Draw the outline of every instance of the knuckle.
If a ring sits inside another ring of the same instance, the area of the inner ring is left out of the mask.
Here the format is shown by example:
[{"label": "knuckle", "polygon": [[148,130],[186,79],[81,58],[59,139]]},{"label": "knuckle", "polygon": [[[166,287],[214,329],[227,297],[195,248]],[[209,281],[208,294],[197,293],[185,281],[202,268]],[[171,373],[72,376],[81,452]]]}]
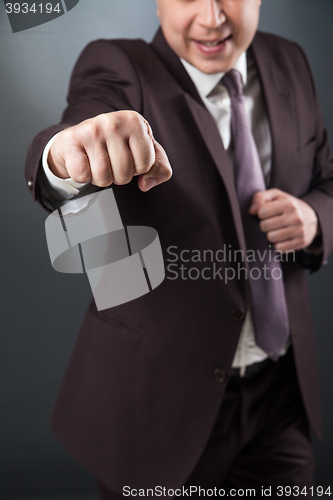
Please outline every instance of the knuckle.
[{"label": "knuckle", "polygon": [[121,132],[122,126],[122,122],[121,115],[119,115],[116,111],[115,113],[111,113],[103,115],[100,115],[101,120],[100,122],[100,126],[106,134],[111,135],[117,135]]},{"label": "knuckle", "polygon": [[301,214],[297,211],[295,211],[294,214],[294,218],[295,224],[299,225],[303,225],[303,222]]},{"label": "knuckle", "polygon": [[136,173],[141,175],[146,173],[150,170],[151,166],[151,163],[149,162],[136,162],[135,160],[135,169]]},{"label": "knuckle", "polygon": [[[57,145],[61,142],[64,148],[69,147],[76,143],[78,139],[78,132],[76,128],[77,127],[71,127],[61,132],[61,136],[60,133],[58,138],[57,138],[54,144]],[[58,139],[60,140],[58,142],[57,139]]]},{"label": "knuckle", "polygon": [[264,219],[265,214],[265,210],[264,207],[260,207],[257,213],[257,217],[260,219]]},{"label": "knuckle", "polygon": [[107,151],[108,150],[102,149],[94,153],[94,161],[98,167],[99,171],[102,172],[107,172],[109,175],[110,170],[109,165],[109,155]]},{"label": "knuckle", "polygon": [[110,185],[112,182],[112,176],[110,170],[105,168],[103,168],[98,170],[94,171],[92,176],[95,182],[97,181],[99,186],[103,187],[106,186]]},{"label": "knuckle", "polygon": [[108,124],[107,133],[110,136],[117,136],[121,135],[122,126],[121,121],[117,118],[115,118]]},{"label": "knuckle", "polygon": [[288,212],[293,211],[294,208],[293,203],[291,199],[286,199],[284,202],[283,206],[285,210],[290,211]]},{"label": "knuckle", "polygon": [[99,131],[98,122],[94,120],[88,120],[90,121],[83,122],[80,127],[80,131],[83,144],[84,143],[96,141],[99,139]]},{"label": "knuckle", "polygon": [[123,185],[127,184],[131,181],[133,177],[131,175],[121,174],[117,174],[119,175],[115,176],[115,181],[114,179],[115,184],[119,185]]},{"label": "knuckle", "polygon": [[87,173],[85,174],[84,174],[76,176],[76,178],[73,178],[74,181],[80,183],[87,183],[91,181],[91,175]]},{"label": "knuckle", "polygon": [[259,202],[261,200],[262,194],[259,192],[258,192],[254,194],[252,201],[255,203]]},{"label": "knuckle", "polygon": [[135,127],[140,126],[145,126],[145,123],[143,118],[138,112],[134,111],[130,110],[132,111],[126,111],[126,117],[127,123],[131,126]]},{"label": "knuckle", "polygon": [[100,187],[104,187],[108,186],[113,183],[112,182],[113,179],[110,171],[105,169],[101,169],[99,170],[94,172],[92,176],[92,184],[96,185]]},{"label": "knuckle", "polygon": [[107,187],[111,185],[112,183],[112,179],[110,178],[106,178],[108,179],[101,179],[93,180],[92,183],[93,184],[99,187]]},{"label": "knuckle", "polygon": [[[133,159],[135,167],[135,171],[140,174],[146,173],[152,168],[155,163],[156,158],[153,146],[149,139],[146,141],[142,141],[141,145],[140,150],[133,152]],[[159,169],[159,165],[156,161],[155,169]]]},{"label": "knuckle", "polygon": [[306,236],[306,230],[304,226],[301,226],[300,231],[300,236],[303,242],[304,240],[305,242]]},{"label": "knuckle", "polygon": [[268,232],[267,235],[268,242],[269,241],[273,243],[274,241],[274,236],[272,232]]},{"label": "knuckle", "polygon": [[264,221],[261,221],[259,225],[261,230],[261,231],[266,232],[266,225]]},{"label": "knuckle", "polygon": [[108,133],[114,134],[119,134],[128,136],[144,127],[144,120],[138,112],[130,110],[124,110],[111,113],[107,115],[108,119],[108,123],[107,127]]},{"label": "knuckle", "polygon": [[294,226],[300,226],[301,224],[301,222],[297,214],[295,212],[290,219],[290,224]]},{"label": "knuckle", "polygon": [[114,119],[112,116],[112,113],[107,113],[109,114],[104,113],[104,114],[99,115],[91,121],[95,130],[95,133],[104,134],[109,131],[112,126]]},{"label": "knuckle", "polygon": [[122,165],[118,165],[116,170],[115,168],[114,171],[114,183],[122,185],[127,184],[132,180],[133,176],[133,171],[129,164],[124,164]]},{"label": "knuckle", "polygon": [[90,182],[91,178],[91,174],[90,171],[83,168],[81,169],[78,168],[74,170],[67,167],[67,170],[70,176],[73,180],[75,182],[81,183],[85,183]]},{"label": "knuckle", "polygon": [[100,136],[97,127],[92,127],[91,129],[87,131],[86,137],[86,141],[84,142],[87,142],[89,147],[89,143],[95,143],[99,141]]},{"label": "knuckle", "polygon": [[131,111],[128,118],[128,122],[131,132],[134,133],[140,134],[140,139],[142,140],[151,142],[153,140],[153,133],[150,125],[146,119],[142,115],[135,111]]}]

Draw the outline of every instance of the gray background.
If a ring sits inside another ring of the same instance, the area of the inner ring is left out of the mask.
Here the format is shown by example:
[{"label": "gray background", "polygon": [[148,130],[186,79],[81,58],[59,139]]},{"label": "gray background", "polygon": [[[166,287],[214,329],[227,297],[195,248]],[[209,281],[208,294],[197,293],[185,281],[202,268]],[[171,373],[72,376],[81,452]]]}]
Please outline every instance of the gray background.
[{"label": "gray background", "polygon": [[[84,44],[95,38],[140,37],[150,41],[158,24],[153,0],[80,0],[78,6],[66,15],[45,25],[13,35],[2,2],[0,2],[0,103],[1,128],[0,133],[1,203],[1,280],[0,409],[0,495],[31,493],[35,499],[38,492],[81,492],[80,497],[95,488],[94,479],[65,452],[49,429],[49,417],[90,293],[88,282],[84,276],[60,274],[52,271],[45,242],[44,223],[47,214],[33,203],[23,179],[23,165],[28,144],[38,131],[58,121],[64,105],[70,71]],[[333,19],[333,0],[263,0],[261,24],[262,29],[280,34],[299,42],[307,53],[315,75],[320,99],[330,136],[333,141],[333,32],[331,24]],[[317,464],[316,481],[318,485],[333,486],[332,473],[333,454],[332,357],[333,294],[332,290],[333,264],[332,260],[316,275],[309,277],[316,335],[324,415],[325,440],[315,444]]]}]

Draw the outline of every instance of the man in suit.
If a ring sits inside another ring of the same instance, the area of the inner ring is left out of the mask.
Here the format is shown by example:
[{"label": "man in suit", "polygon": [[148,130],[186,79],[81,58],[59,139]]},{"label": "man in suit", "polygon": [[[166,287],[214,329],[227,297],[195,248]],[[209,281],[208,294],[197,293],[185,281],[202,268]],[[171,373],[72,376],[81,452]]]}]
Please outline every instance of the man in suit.
[{"label": "man in suit", "polygon": [[[332,248],[333,168],[329,145],[308,63],[301,49],[295,44],[271,35],[256,33],[261,0],[157,0],[161,28],[151,44],[133,40],[96,41],[82,52],[72,76],[68,102],[61,123],[39,134],[30,147],[26,168],[27,183],[36,198],[49,210],[88,191],[112,185],[124,224],[152,226],[158,230],[167,265],[167,278],[155,291],[127,304],[99,312],[92,301],[87,312],[52,417],[53,428],[68,450],[99,479],[101,498],[160,496],[158,485],[165,488],[164,496],[201,496],[199,486],[215,496],[244,496],[245,488],[255,489],[258,497],[269,493],[272,498],[288,497],[287,485],[310,497],[313,480],[313,458],[309,427],[320,437],[321,431],[317,373],[304,267],[315,271],[325,262]],[[258,250],[260,235],[265,235],[266,251],[295,252],[281,261],[284,285],[279,287],[280,300],[262,307],[267,295],[275,299],[271,286],[275,278],[257,280],[245,255]],[[264,188],[254,190],[245,212],[241,183],[244,189],[261,175]],[[223,77],[232,74],[241,83],[243,96],[235,95],[234,84]],[[262,331],[274,315],[267,335]],[[268,336],[278,324],[276,338]],[[253,166],[260,160],[260,175]],[[241,156],[244,144],[252,144]],[[195,264],[195,277],[188,269]]]}]

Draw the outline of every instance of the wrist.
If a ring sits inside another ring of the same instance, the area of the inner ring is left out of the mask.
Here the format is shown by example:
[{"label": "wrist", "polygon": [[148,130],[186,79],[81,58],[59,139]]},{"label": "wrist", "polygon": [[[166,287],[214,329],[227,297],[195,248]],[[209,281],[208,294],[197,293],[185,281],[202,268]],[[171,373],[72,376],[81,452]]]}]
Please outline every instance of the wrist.
[{"label": "wrist", "polygon": [[304,250],[308,252],[310,252],[314,254],[318,254],[322,252],[323,246],[322,233],[320,224],[318,218],[317,220],[317,230],[315,235],[312,241]]}]

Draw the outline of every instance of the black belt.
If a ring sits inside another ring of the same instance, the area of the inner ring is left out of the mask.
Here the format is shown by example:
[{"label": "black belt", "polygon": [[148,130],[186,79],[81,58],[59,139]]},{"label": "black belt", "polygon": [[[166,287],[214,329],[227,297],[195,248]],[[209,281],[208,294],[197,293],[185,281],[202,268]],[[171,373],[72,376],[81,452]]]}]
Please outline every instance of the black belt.
[{"label": "black belt", "polygon": [[244,367],[232,367],[229,372],[229,378],[235,379],[238,378],[242,379],[243,378],[248,378],[262,371],[275,363],[274,361],[273,361],[269,358],[265,359],[265,360],[251,364]]}]

